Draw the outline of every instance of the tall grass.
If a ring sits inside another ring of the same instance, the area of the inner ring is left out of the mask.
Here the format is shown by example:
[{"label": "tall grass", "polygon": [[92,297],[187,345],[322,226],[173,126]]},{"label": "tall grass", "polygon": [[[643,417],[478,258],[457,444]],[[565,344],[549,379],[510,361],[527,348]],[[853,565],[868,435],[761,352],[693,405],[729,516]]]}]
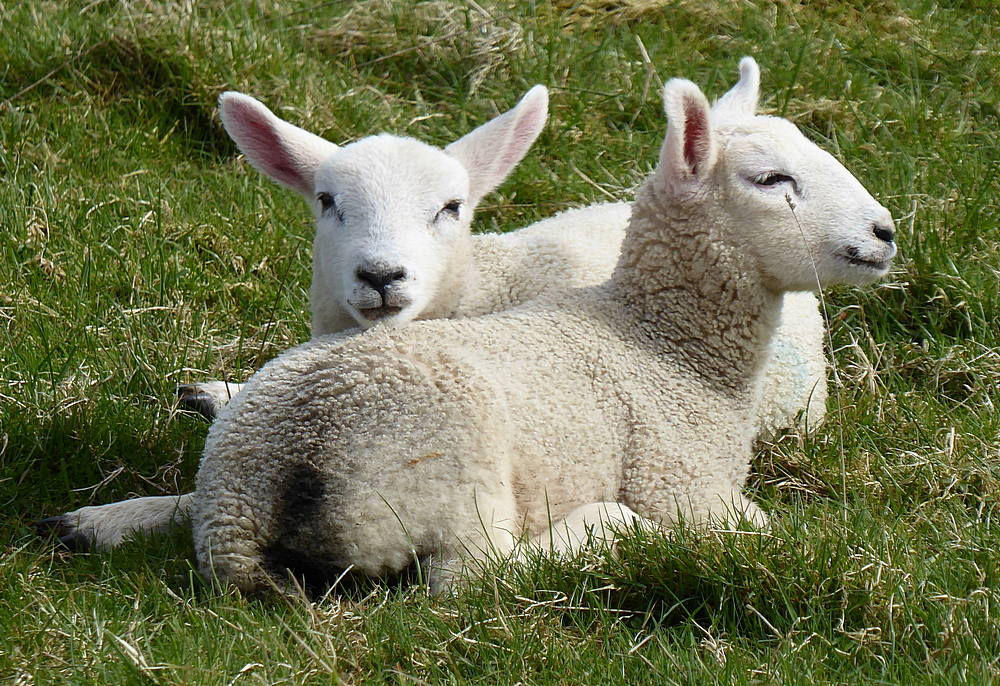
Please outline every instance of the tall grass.
[{"label": "tall grass", "polygon": [[[1000,680],[996,506],[1000,492],[1000,340],[1000,215],[1000,11],[989,1],[857,0],[850,2],[585,0],[550,3],[256,1],[56,3],[0,1],[0,540],[0,678],[17,684],[246,683],[985,683]],[[385,129],[443,145],[511,105],[535,82],[552,88],[551,122],[529,157],[479,212],[481,230],[508,230],[572,205],[628,197],[654,163],[665,126],[658,90],[663,79],[683,74],[716,96],[732,83],[738,58],[748,53],[762,63],[765,110],[788,117],[847,164],[897,216],[902,255],[890,279],[874,289],[827,292],[835,381],[827,424],[810,436],[789,435],[759,449],[749,485],[775,522],[768,534],[635,535],[618,551],[492,573],[455,598],[429,599],[419,586],[379,581],[317,599],[249,601],[198,579],[184,535],[136,541],[115,552],[68,556],[33,536],[31,520],[87,504],[190,489],[207,426],[171,405],[174,384],[208,377],[242,379],[270,357],[307,337],[311,227],[299,200],[264,181],[240,159],[216,120],[214,99],[225,88],[254,93],[283,116],[338,143]]]}]

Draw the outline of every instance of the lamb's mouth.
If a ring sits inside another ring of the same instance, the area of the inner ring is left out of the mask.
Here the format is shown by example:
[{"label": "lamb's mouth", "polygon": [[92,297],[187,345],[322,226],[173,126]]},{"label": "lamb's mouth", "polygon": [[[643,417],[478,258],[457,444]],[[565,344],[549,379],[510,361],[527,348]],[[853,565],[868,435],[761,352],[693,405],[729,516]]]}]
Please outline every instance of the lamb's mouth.
[{"label": "lamb's mouth", "polygon": [[879,272],[883,272],[889,269],[891,262],[890,260],[874,260],[862,258],[845,253],[839,253],[836,255],[853,266],[865,268]]},{"label": "lamb's mouth", "polygon": [[369,308],[358,308],[359,313],[366,319],[370,321],[375,321],[387,318],[395,315],[402,311],[403,307],[385,305]]}]

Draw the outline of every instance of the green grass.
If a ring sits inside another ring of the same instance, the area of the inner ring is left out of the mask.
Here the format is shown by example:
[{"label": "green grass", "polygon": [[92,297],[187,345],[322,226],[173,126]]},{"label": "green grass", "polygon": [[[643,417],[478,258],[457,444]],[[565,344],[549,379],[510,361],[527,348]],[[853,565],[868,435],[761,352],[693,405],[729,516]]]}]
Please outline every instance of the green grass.
[{"label": "green grass", "polygon": [[[21,684],[483,683],[739,683],[743,684],[982,683],[1000,681],[1000,521],[1000,287],[1000,11],[988,0],[941,4],[924,0],[856,0],[844,3],[583,0],[546,3],[222,2],[0,2],[0,475],[0,681]],[[190,489],[207,425],[170,405],[175,383],[211,377],[243,378],[276,353],[307,338],[310,222],[300,200],[264,180],[239,159],[216,119],[214,100],[225,88],[250,92],[290,120],[340,143],[385,129],[443,145],[511,105],[535,82],[552,88],[551,121],[530,156],[479,212],[482,230],[519,227],[568,206],[628,196],[653,164],[665,127],[657,87],[669,76],[686,75],[716,97],[734,81],[739,56],[752,53],[763,67],[764,107],[791,119],[846,163],[899,219],[901,256],[891,277],[876,288],[827,293],[836,379],[827,423],[812,436],[786,436],[755,455],[750,486],[775,523],[768,535],[636,535],[614,556],[596,553],[563,565],[548,560],[487,576],[454,599],[430,599],[419,586],[380,581],[318,600],[247,600],[196,577],[190,542],[182,535],[134,542],[112,553],[69,556],[34,538],[32,520],[82,505]]]}]

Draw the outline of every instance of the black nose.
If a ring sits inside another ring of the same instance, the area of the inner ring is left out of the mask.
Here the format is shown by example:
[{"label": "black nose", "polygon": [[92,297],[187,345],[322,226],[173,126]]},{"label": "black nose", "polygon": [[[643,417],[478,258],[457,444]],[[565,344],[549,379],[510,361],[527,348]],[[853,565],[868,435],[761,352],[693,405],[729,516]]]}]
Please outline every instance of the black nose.
[{"label": "black nose", "polygon": [[398,267],[379,267],[370,269],[360,268],[356,271],[357,278],[378,292],[383,295],[386,287],[395,282],[402,280],[406,277],[406,273],[405,269]]},{"label": "black nose", "polygon": [[873,224],[873,234],[879,239],[887,243],[893,243],[895,234],[894,229],[891,225],[879,224]]}]

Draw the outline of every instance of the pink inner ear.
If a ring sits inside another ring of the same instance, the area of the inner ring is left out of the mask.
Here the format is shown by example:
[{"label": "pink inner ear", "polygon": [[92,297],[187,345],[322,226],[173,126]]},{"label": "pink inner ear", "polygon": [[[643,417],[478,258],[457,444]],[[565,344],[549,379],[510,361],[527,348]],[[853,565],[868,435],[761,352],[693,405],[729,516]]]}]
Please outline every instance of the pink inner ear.
[{"label": "pink inner ear", "polygon": [[244,107],[240,104],[236,106],[242,111],[238,114],[234,114],[241,125],[239,146],[254,165],[280,182],[295,188],[300,188],[306,185],[301,173],[295,166],[289,157],[271,122],[261,117],[252,108]]},{"label": "pink inner ear", "polygon": [[499,162],[499,168],[509,172],[524,156],[537,136],[545,120],[544,112],[536,110],[529,113],[518,123],[512,134],[509,142]]},{"label": "pink inner ear", "polygon": [[708,123],[705,111],[696,100],[685,99],[684,103],[685,123],[683,152],[685,161],[691,173],[697,176],[699,164],[704,160],[707,151]]}]

